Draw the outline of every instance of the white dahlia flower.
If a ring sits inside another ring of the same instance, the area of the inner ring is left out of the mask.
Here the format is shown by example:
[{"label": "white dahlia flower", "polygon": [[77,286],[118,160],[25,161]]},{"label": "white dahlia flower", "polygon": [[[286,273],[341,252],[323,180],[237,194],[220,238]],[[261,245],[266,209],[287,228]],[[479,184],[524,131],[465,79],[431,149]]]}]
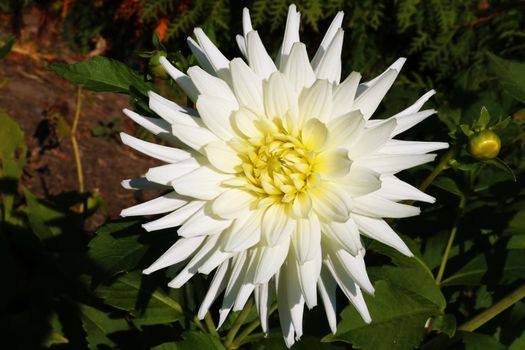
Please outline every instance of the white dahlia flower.
[{"label": "white dahlia flower", "polygon": [[377,240],[409,256],[412,252],[382,218],[399,218],[419,215],[419,208],[398,202],[405,200],[433,202],[433,198],[397,178],[395,173],[433,160],[436,155],[429,152],[448,147],[446,143],[402,141],[393,138],[436,112],[432,110],[419,111],[435,91],[430,91],[408,108],[387,119],[370,119],[397,76],[405,60],[401,58],[375,79],[362,83],[360,73],[353,72],[341,83],[341,55],[344,33],[341,27],[343,12],[337,13],[313,59],[309,60],[305,45],[299,41],[300,14],[292,4],[289,9],[282,46],[275,62],[267,53],[257,31],[253,30],[247,8],[243,13],[243,35],[236,38],[244,58],[227,59],[198,27],[194,32],[196,41],[188,37],[188,44],[201,65],[189,68],[186,76],[163,57],[160,63],[195,104],[196,110],[181,106],[154,93],[149,93],[149,107],[163,119],[149,118],[125,109],[125,115],[175,147],[152,144],[122,133],[123,143],[168,164],[149,169],[144,177],[122,182],[126,188],[142,189],[155,187],[170,188],[170,193],[122,211],[122,216],[169,214],[143,225],[147,231],[178,227],[179,238],[169,250],[145,270],[146,274],[177,264],[180,273],[168,284],[174,288],[182,287],[195,273],[209,274],[216,271],[197,315],[202,319],[215,299],[224,292],[220,315],[219,327],[231,310],[241,310],[253,292],[264,333],[268,328],[268,310],[276,299],[285,342],[290,347],[302,334],[302,316],[305,303],[309,309],[317,305],[320,295],[332,332],[336,331],[336,287],[339,286],[366,322],[372,321],[361,292],[373,294],[374,289],[367,275],[364,258],[365,251],[360,234]]}]

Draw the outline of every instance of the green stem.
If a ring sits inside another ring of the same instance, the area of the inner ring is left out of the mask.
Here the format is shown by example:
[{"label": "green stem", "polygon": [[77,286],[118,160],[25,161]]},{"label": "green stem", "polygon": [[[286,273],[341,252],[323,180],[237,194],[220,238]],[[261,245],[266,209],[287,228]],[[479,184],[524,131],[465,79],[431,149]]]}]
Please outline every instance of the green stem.
[{"label": "green stem", "polygon": [[194,324],[195,322],[196,327],[200,329],[201,331],[206,332],[206,330],[204,326],[201,321],[196,317],[198,316],[195,316],[193,320]]},{"label": "green stem", "polygon": [[[251,338],[250,334],[260,325],[260,321],[261,320],[257,319],[256,320],[249,324],[239,335],[233,342],[232,347],[237,348],[246,343],[251,342],[247,339],[251,339]],[[268,312],[268,316],[272,314],[273,312],[277,310],[277,305],[276,303],[271,306],[271,307]]]},{"label": "green stem", "polygon": [[[84,193],[84,183],[82,166],[79,149],[78,145],[76,132],[81,113],[82,103],[82,86],[78,84],[77,88],[76,99],[76,106],[74,118],[73,123],[71,130],[71,139],[74,155],[77,173],[78,184],[80,193]],[[82,203],[80,212],[84,212],[85,205]]]},{"label": "green stem", "polygon": [[448,164],[450,160],[451,160],[455,157],[457,150],[457,146],[453,146],[444,154],[438,164],[423,182],[419,187],[420,190],[424,192],[428,187],[440,173],[444,170],[448,168]]},{"label": "green stem", "polygon": [[459,206],[459,210],[456,218],[455,223],[452,229],[443,255],[439,270],[436,276],[435,280],[438,285],[441,283],[450,252],[453,245],[458,228],[460,216],[463,209],[465,207],[466,201],[465,197],[461,197]]},{"label": "green stem", "polygon": [[216,337],[220,338],[220,336],[217,330],[213,320],[209,312],[207,312],[205,316],[205,322],[208,329],[209,333]]},{"label": "green stem", "polygon": [[466,331],[471,332],[482,326],[489,321],[511,306],[525,297],[525,283],[496,303],[486,310],[482,312],[473,318],[469,320],[459,327],[458,330]]},{"label": "green stem", "polygon": [[232,344],[233,346],[233,341],[237,333],[243,324],[245,320],[248,316],[250,312],[253,305],[253,303],[252,299],[249,299],[248,301],[241,312],[237,317],[232,327],[228,333],[225,339],[224,344],[227,350],[228,349],[233,349]]},{"label": "green stem", "polygon": [[264,338],[266,334],[262,333],[257,333],[245,337],[242,342],[236,343],[238,342],[234,342],[232,345],[232,349],[237,349],[241,347],[242,345],[256,341]]}]

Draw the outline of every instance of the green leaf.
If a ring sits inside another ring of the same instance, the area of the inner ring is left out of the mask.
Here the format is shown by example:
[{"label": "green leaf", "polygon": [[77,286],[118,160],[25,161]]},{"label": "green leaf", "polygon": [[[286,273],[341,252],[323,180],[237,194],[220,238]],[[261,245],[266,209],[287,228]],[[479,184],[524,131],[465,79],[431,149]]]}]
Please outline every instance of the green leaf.
[{"label": "green leaf", "polygon": [[521,350],[525,349],[525,331],[524,331],[521,336],[513,341],[508,350]]},{"label": "green leaf", "polygon": [[65,213],[54,209],[40,203],[34,195],[24,188],[23,191],[27,205],[26,213],[31,227],[33,231],[41,240],[44,240],[58,236],[63,232],[59,227],[49,224],[49,221],[55,221],[53,220],[64,218]]},{"label": "green leaf", "polygon": [[182,336],[184,340],[179,342],[165,343],[155,347],[151,350],[194,350],[198,349],[213,350],[226,350],[219,339],[207,333],[191,331],[189,332],[185,332]]},{"label": "green leaf", "polygon": [[2,181],[2,197],[3,209],[6,221],[10,221],[12,209],[18,183],[18,180],[21,175],[26,162],[26,157],[27,147],[25,143],[24,133],[17,123],[5,113],[0,112],[0,181]]},{"label": "green leaf", "polygon": [[453,315],[449,314],[446,314],[442,315],[438,315],[432,319],[432,329],[437,330],[449,336],[449,337],[453,337],[456,331],[456,326],[457,326],[455,317]]},{"label": "green leaf", "polygon": [[495,166],[497,168],[502,170],[508,174],[515,183],[517,181],[516,176],[513,171],[508,164],[506,164],[503,160],[499,158],[494,158],[496,159],[490,159],[485,161],[485,163]]},{"label": "green leaf", "polygon": [[96,288],[95,294],[101,298],[104,299],[105,303],[119,309],[129,312],[137,317],[134,322],[139,325],[163,324],[173,322],[182,319],[183,313],[181,306],[166,293],[160,289],[150,287],[145,285],[142,274],[136,271],[135,272],[124,274],[118,278],[115,282],[108,286],[102,285]]},{"label": "green leaf", "polygon": [[[480,130],[484,130],[487,126],[489,123],[491,118],[489,113],[486,107],[484,106],[483,106],[480,113],[480,117],[478,119],[475,124],[476,129]],[[469,136],[471,135],[466,135]]]},{"label": "green leaf", "polygon": [[70,341],[65,337],[62,329],[62,325],[56,313],[53,312],[50,317],[50,324],[51,328],[48,335],[45,338],[42,343],[42,347],[50,347],[57,344],[66,344]]},{"label": "green leaf", "polygon": [[100,345],[113,346],[116,344],[107,336],[113,333],[129,329],[127,322],[123,319],[114,319],[109,317],[109,315],[97,309],[87,305],[80,305],[79,310],[81,314],[82,325],[86,333],[89,348],[93,350],[97,350]]},{"label": "green leaf", "polygon": [[462,192],[458,186],[457,185],[455,181],[448,177],[444,177],[442,176],[437,178],[433,181],[432,185],[457,196],[461,198],[464,196]]},{"label": "green leaf", "polygon": [[525,234],[520,234],[522,235],[513,235],[509,240],[507,243],[507,249],[525,249]]},{"label": "green leaf", "polygon": [[106,275],[114,275],[120,272],[133,270],[147,251],[148,247],[139,242],[140,235],[136,234],[142,230],[138,221],[123,221],[112,222],[105,225],[98,230],[96,236],[90,241],[88,255]]},{"label": "green leaf", "polygon": [[439,307],[429,300],[386,281],[377,281],[375,285],[375,296],[364,295],[372,318],[372,323],[366,324],[361,318],[353,306],[346,307],[341,314],[342,320],[338,326],[337,334],[326,336],[322,341],[342,341],[350,343],[364,350],[400,350],[413,349],[423,340],[425,333],[425,324],[431,316],[440,314]]},{"label": "green leaf", "polygon": [[481,280],[487,271],[488,268],[486,258],[484,255],[479,255],[470,261],[459,270],[451,276],[442,281],[442,286],[455,286],[476,285],[481,285]]},{"label": "green leaf", "polygon": [[504,350],[507,348],[500,343],[493,337],[485,334],[465,332],[461,332],[462,340],[465,346],[465,350]]},{"label": "green leaf", "polygon": [[128,67],[123,63],[115,60],[99,56],[87,60],[75,64],[55,63],[49,64],[49,69],[66,79],[74,83],[82,85],[85,89],[98,92],[115,92],[127,94],[134,94],[134,89],[146,97],[148,91],[153,90],[152,85],[144,81],[142,76]]},{"label": "green leaf", "polygon": [[11,36],[9,36],[5,44],[1,47],[0,48],[0,59],[4,58],[11,50],[13,45],[15,41],[15,37]]},{"label": "green leaf", "polygon": [[514,61],[503,59],[493,54],[489,53],[488,56],[492,63],[491,70],[497,77],[506,91],[515,98],[525,104],[525,63],[519,63]]}]

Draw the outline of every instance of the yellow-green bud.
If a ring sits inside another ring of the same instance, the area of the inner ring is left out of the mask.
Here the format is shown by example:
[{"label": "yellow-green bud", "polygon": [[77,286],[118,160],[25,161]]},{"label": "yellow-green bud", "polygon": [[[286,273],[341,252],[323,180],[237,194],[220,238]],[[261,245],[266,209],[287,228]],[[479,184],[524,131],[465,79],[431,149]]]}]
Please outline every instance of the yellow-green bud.
[{"label": "yellow-green bud", "polygon": [[493,159],[498,156],[501,146],[501,141],[499,137],[496,133],[491,130],[484,130],[471,136],[469,142],[469,150],[471,155],[475,158],[481,160]]},{"label": "yellow-green bud", "polygon": [[149,71],[152,76],[157,77],[165,80],[169,78],[168,74],[164,68],[160,63],[159,61],[160,57],[165,56],[167,55],[165,51],[157,51],[150,59],[148,65]]}]

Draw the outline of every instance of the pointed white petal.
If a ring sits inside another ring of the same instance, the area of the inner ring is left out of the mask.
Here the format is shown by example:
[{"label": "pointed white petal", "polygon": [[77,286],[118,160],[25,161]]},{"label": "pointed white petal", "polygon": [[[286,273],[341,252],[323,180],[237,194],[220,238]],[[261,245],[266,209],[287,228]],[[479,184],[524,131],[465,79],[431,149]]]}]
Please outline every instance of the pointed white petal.
[{"label": "pointed white petal", "polygon": [[394,117],[399,117],[411,114],[417,113],[421,108],[436,92],[435,90],[430,90],[418,99],[415,103],[404,110],[395,115]]},{"label": "pointed white petal", "polygon": [[291,4],[289,7],[286,23],[283,41],[281,48],[280,54],[279,67],[283,68],[286,63],[292,47],[294,43],[299,42],[300,15],[297,11],[295,4]]},{"label": "pointed white petal", "polygon": [[209,208],[205,205],[188,219],[185,222],[178,230],[177,232],[179,236],[186,237],[192,237],[196,236],[217,234],[221,232],[230,226],[233,220],[223,220],[215,217],[209,213]]},{"label": "pointed white petal", "polygon": [[257,138],[263,136],[263,132],[259,129],[258,125],[261,124],[261,121],[257,115],[249,109],[242,107],[234,113],[233,118],[234,130],[237,129],[242,134],[248,138]]},{"label": "pointed white petal", "polygon": [[378,151],[378,153],[387,154],[422,154],[442,149],[448,148],[449,144],[445,142],[432,142],[412,141],[388,140]]},{"label": "pointed white petal", "polygon": [[124,217],[131,216],[148,215],[152,215],[164,213],[175,210],[179,208],[188,203],[187,199],[183,198],[175,192],[171,192],[162,196],[140,204],[134,206],[121,211],[120,215]]},{"label": "pointed white petal", "polygon": [[318,287],[319,293],[323,302],[324,307],[328,322],[332,333],[335,334],[337,330],[336,305],[336,292],[337,284],[324,265],[321,271],[320,277],[318,281]]},{"label": "pointed white petal", "polygon": [[419,215],[420,213],[420,208],[391,201],[375,193],[371,193],[355,198],[353,202],[353,212],[364,215],[374,217],[401,218]]},{"label": "pointed white petal", "polygon": [[230,67],[232,78],[233,89],[241,106],[244,106],[251,110],[259,115],[264,115],[262,80],[241,58],[234,58],[230,63]]},{"label": "pointed white petal", "polygon": [[311,309],[317,305],[317,282],[319,278],[322,264],[322,259],[321,250],[319,250],[318,255],[313,259],[302,264],[296,263],[297,272],[299,283],[305,302],[309,309]]},{"label": "pointed white petal", "polygon": [[260,210],[255,210],[245,214],[244,216],[234,220],[232,225],[223,233],[223,238],[220,243],[222,251],[229,252],[236,252],[244,250],[258,243],[260,238],[262,211]]},{"label": "pointed white petal", "polygon": [[156,220],[147,223],[142,225],[145,230],[149,232],[173,227],[179,226],[206,203],[202,201],[193,201],[171,213]]},{"label": "pointed white petal", "polygon": [[269,295],[269,287],[268,283],[256,285],[254,292],[254,295],[257,311],[259,315],[262,332],[266,334],[268,331],[268,311],[271,307]]},{"label": "pointed white petal", "polygon": [[276,117],[283,118],[290,112],[295,115],[298,109],[297,104],[297,98],[289,81],[281,72],[274,72],[270,77],[268,81],[263,83],[264,97],[264,102],[266,115],[270,120]]},{"label": "pointed white petal", "polygon": [[216,73],[223,78],[229,71],[229,61],[219,50],[206,35],[201,28],[194,28],[194,34],[198,43]]},{"label": "pointed white petal", "polygon": [[218,329],[223,324],[227,317],[234,304],[237,295],[240,288],[242,284],[245,273],[247,269],[247,254],[245,250],[236,255],[233,259],[232,264],[233,268],[232,268],[228,283],[224,296],[222,305],[220,309],[220,319],[218,325]]},{"label": "pointed white petal", "polygon": [[278,272],[288,255],[290,242],[290,238],[288,237],[279,244],[273,247],[261,246],[257,248],[256,259],[256,267],[253,284],[266,283]]},{"label": "pointed white petal", "polygon": [[359,251],[357,255],[353,256],[344,250],[340,249],[341,250],[336,251],[333,257],[332,262],[335,268],[350,276],[359,287],[372,296],[374,293],[374,288],[371,283],[366,270],[366,266],[364,260],[364,250]]},{"label": "pointed white petal", "polygon": [[193,157],[178,162],[156,167],[150,168],[146,174],[146,178],[150,181],[165,185],[170,185],[173,180],[190,172],[196,169],[201,166],[202,160]]},{"label": "pointed white petal", "polygon": [[128,109],[124,109],[123,113],[135,122],[153,134],[171,143],[177,143],[178,141],[176,137],[171,134],[171,125],[163,119],[157,118],[146,117],[132,111]]},{"label": "pointed white petal", "polygon": [[426,202],[431,203],[435,203],[435,198],[428,195],[416,188],[403,181],[392,175],[382,175],[381,178],[381,189],[376,193],[383,197],[389,199],[393,201],[410,200],[414,200]]},{"label": "pointed white petal", "polygon": [[197,100],[196,106],[203,121],[210,130],[221,139],[227,141],[236,136],[231,126],[232,118],[232,113],[239,108],[237,102],[232,101],[217,97],[205,95],[200,95]]},{"label": "pointed white petal", "polygon": [[364,167],[367,167],[376,172],[394,174],[400,171],[435,160],[436,154],[394,155],[373,154],[363,158],[361,158],[354,163]]},{"label": "pointed white petal", "polygon": [[352,164],[349,174],[343,179],[344,186],[347,191],[354,197],[361,196],[378,190],[381,186],[380,178],[378,173],[365,167],[360,166],[356,164]]},{"label": "pointed white petal", "polygon": [[332,84],[327,80],[317,80],[311,87],[304,90],[301,94],[299,99],[300,113],[301,117],[305,120],[308,120],[312,118],[316,118],[324,122],[329,120],[332,110]]},{"label": "pointed white petal", "polygon": [[320,219],[324,222],[336,221],[337,222],[345,222],[348,220],[352,206],[350,198],[346,191],[342,188],[334,183],[324,182],[318,187],[310,190],[312,198],[313,209],[317,214]]},{"label": "pointed white petal", "polygon": [[432,109],[423,111],[419,112],[416,112],[409,114],[398,115],[391,117],[397,119],[397,128],[393,131],[392,135],[393,137],[411,128],[427,118],[432,115],[436,113],[436,111]]},{"label": "pointed white petal", "polygon": [[214,214],[226,219],[240,217],[247,211],[254,208],[256,201],[256,197],[249,192],[235,188],[233,188],[225,191],[213,201],[211,209]]},{"label": "pointed white petal", "polygon": [[305,44],[297,42],[292,46],[291,51],[282,71],[287,77],[292,84],[297,94],[301,92],[303,88],[311,86],[315,81],[316,77],[312,67],[308,58],[308,55]]},{"label": "pointed white petal", "polygon": [[287,283],[286,273],[284,271],[279,274],[278,283],[276,283],[276,290],[278,305],[279,315],[279,319],[283,335],[284,340],[287,347],[290,348],[294,344],[295,340],[295,330],[292,321],[291,315],[290,306],[288,302]]},{"label": "pointed white petal", "polygon": [[348,152],[350,159],[355,159],[373,153],[387,142],[392,137],[390,136],[396,125],[395,119],[391,119],[373,127],[365,128],[359,137],[351,147],[350,147]]},{"label": "pointed white petal", "polygon": [[164,268],[181,262],[185,260],[192,255],[197,250],[204,240],[206,236],[200,236],[202,237],[181,238],[174,244],[160,257],[149,267],[142,272],[145,274],[150,274],[156,271]]},{"label": "pointed white petal", "polygon": [[215,167],[221,171],[227,173],[234,174],[239,172],[242,160],[232,148],[222,141],[215,141],[205,146],[204,150],[209,162]]},{"label": "pointed white petal", "polygon": [[141,140],[135,137],[129,135],[125,133],[121,132],[120,134],[122,142],[127,145],[144,154],[162,161],[170,163],[177,162],[181,160],[187,159],[191,157],[191,153],[175,148],[169,147],[156,144]]},{"label": "pointed white petal", "polygon": [[359,110],[363,113],[363,117],[367,120],[371,117],[390,88],[393,84],[399,72],[399,71],[392,69],[384,73],[378,80],[378,81],[367,89],[356,98],[352,107],[355,110]]},{"label": "pointed white petal", "polygon": [[297,225],[295,232],[293,232],[292,237],[293,246],[299,263],[303,264],[307,261],[314,259],[320,250],[321,234],[320,224],[317,215],[312,215],[307,219],[296,219]]},{"label": "pointed white petal", "polygon": [[202,49],[197,42],[196,42],[190,37],[188,37],[187,40],[188,45],[199,63],[200,66],[204,68],[207,72],[211,74],[215,74],[215,71],[203,50]]},{"label": "pointed white petal", "polygon": [[330,179],[336,178],[338,182],[342,177],[346,177],[351,169],[352,162],[348,156],[348,150],[344,148],[339,148],[334,150],[324,152],[317,155],[316,161],[314,166],[314,170],[320,174],[322,174],[323,178]]},{"label": "pointed white petal", "polygon": [[354,110],[353,105],[358,85],[361,78],[361,74],[357,72],[352,72],[344,81],[335,88],[334,92],[332,113],[331,118],[336,118],[346,114]]},{"label": "pointed white petal", "polygon": [[268,207],[263,218],[264,225],[262,225],[262,238],[265,244],[270,247],[281,244],[284,241],[289,238],[296,226],[294,221],[289,216],[287,208],[284,204],[280,204],[276,203]]},{"label": "pointed white petal", "polygon": [[150,181],[145,178],[136,178],[132,179],[127,179],[122,181],[121,184],[122,187],[129,190],[137,190],[158,189],[166,189],[169,187],[164,185],[153,182]]},{"label": "pointed white petal", "polygon": [[326,141],[328,136],[328,130],[325,124],[316,118],[310,118],[305,124],[301,132],[302,139],[304,146],[311,150],[317,150],[322,148]]},{"label": "pointed white petal", "polygon": [[399,72],[400,72],[403,66],[406,61],[406,58],[402,57],[400,58],[399,58],[384,71],[383,73],[371,80],[362,84],[361,85],[359,89],[358,94],[360,94],[367,89],[373,86],[377,83],[391,70],[395,70]]},{"label": "pointed white petal", "polygon": [[334,18],[325,35],[312,61],[312,65],[315,69],[331,43],[341,27],[344,15],[343,11],[339,11]]},{"label": "pointed white petal", "polygon": [[149,105],[150,109],[156,113],[162,118],[166,121],[171,124],[184,124],[188,125],[197,126],[202,125],[202,123],[199,124],[199,119],[195,117],[196,111],[179,105],[174,102],[167,99],[159,95],[152,91],[149,91],[148,94],[149,101]]},{"label": "pointed white petal", "polygon": [[194,102],[199,94],[197,89],[189,77],[173,66],[165,57],[161,57],[159,60],[160,63],[166,71],[177,84],[186,94]]},{"label": "pointed white petal", "polygon": [[252,31],[253,29],[249,11],[249,9],[245,7],[244,9],[243,7],[242,19],[243,35],[246,37],[248,33]]},{"label": "pointed white petal", "polygon": [[359,228],[362,233],[367,236],[391,247],[397,250],[407,256],[413,256],[409,249],[401,239],[384,220],[355,214],[352,214],[352,218]]},{"label": "pointed white petal", "polygon": [[364,248],[361,242],[359,231],[356,225],[350,217],[345,223],[332,222],[326,223],[322,225],[322,230],[325,235],[331,240],[340,248],[345,250],[354,256],[358,254],[359,251],[364,249]]},{"label": "pointed white petal", "polygon": [[360,111],[352,111],[336,118],[330,120],[327,125],[329,132],[329,136],[327,144],[324,146],[327,148],[337,148],[344,147],[349,148],[357,140],[365,125],[365,122]]},{"label": "pointed white petal", "polygon": [[291,318],[293,326],[295,330],[296,340],[299,340],[302,335],[302,320],[304,309],[305,301],[301,291],[298,273],[294,267],[296,262],[291,259],[287,262],[285,269],[281,273],[286,276],[285,284],[286,283],[287,300]]},{"label": "pointed white petal", "polygon": [[176,191],[180,194],[195,198],[206,200],[212,200],[226,190],[226,188],[221,187],[221,183],[226,180],[231,178],[231,175],[217,172],[206,166],[203,166],[195,170],[174,180],[172,185]]},{"label": "pointed white petal", "polygon": [[324,53],[319,61],[319,63],[316,67],[313,63],[314,70],[318,79],[327,79],[329,82],[338,84],[340,80],[341,76],[341,58],[342,48],[344,36],[344,32],[342,29],[338,29],[337,32]]},{"label": "pointed white petal", "polygon": [[203,320],[210,307],[219,294],[225,289],[227,284],[228,278],[229,261],[225,261],[217,270],[209,287],[205,297],[200,307],[197,315],[198,319]]},{"label": "pointed white petal", "polygon": [[245,38],[241,35],[237,35],[235,36],[236,42],[242,55],[246,58],[247,58],[246,43]]},{"label": "pointed white petal", "polygon": [[198,66],[193,66],[188,69],[187,73],[199,91],[201,95],[204,95],[216,97],[226,100],[231,101],[233,105],[237,105],[237,100],[235,96],[231,90],[228,84],[223,80],[212,75],[211,75]]},{"label": "pointed white petal", "polygon": [[261,78],[266,79],[274,72],[277,70],[276,66],[271,58],[268,54],[261,40],[257,31],[251,31],[245,36],[247,41],[247,49],[248,61],[250,66]]}]

